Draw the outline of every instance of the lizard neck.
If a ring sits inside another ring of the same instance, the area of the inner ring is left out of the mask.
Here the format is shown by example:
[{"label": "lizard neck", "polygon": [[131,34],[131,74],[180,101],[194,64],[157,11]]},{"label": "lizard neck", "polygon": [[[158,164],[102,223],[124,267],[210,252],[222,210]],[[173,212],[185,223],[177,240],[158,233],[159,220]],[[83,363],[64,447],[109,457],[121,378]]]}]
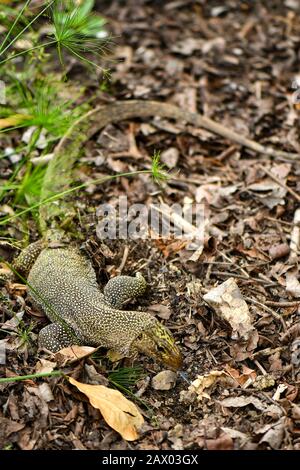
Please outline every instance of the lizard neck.
[{"label": "lizard neck", "polygon": [[112,349],[124,356],[130,355],[132,351],[132,345],[140,334],[156,322],[155,318],[146,312],[118,310],[108,305],[104,300],[101,292],[95,290],[92,304],[92,308],[88,308],[89,313],[81,317],[79,313],[77,317],[77,325],[80,326],[80,330],[85,332],[85,338],[90,344],[101,345],[109,349]]}]

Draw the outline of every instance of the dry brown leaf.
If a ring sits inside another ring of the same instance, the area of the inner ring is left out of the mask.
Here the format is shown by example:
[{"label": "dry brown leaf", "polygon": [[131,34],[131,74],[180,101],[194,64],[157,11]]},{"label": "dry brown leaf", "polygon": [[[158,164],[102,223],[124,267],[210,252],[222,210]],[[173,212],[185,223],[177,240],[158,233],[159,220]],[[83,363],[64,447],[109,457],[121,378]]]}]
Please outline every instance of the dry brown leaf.
[{"label": "dry brown leaf", "polygon": [[240,386],[244,386],[243,385],[250,380],[252,383],[256,378],[256,374],[255,370],[249,368],[244,365],[242,365],[242,372],[241,374],[239,370],[233,368],[226,364],[225,368],[226,372],[234,379],[235,379]]},{"label": "dry brown leaf", "polygon": [[214,439],[207,439],[206,441],[206,445],[208,450],[232,450],[233,448],[233,440],[231,436],[226,433],[222,433],[218,438]]},{"label": "dry brown leaf", "polygon": [[293,297],[298,298],[300,297],[300,284],[298,279],[299,275],[298,271],[296,270],[292,270],[286,274],[286,289]]},{"label": "dry brown leaf", "polygon": [[230,278],[215,288],[211,289],[208,293],[203,296],[203,298],[216,312],[220,317],[229,323],[233,331],[233,336],[237,336],[247,340],[250,336],[254,329],[248,307],[246,302],[243,298],[239,288],[233,278]]},{"label": "dry brown leaf", "polygon": [[195,397],[197,398],[197,401],[202,401],[203,397],[204,398],[210,399],[210,395],[207,390],[210,389],[218,382],[223,381],[227,382],[227,386],[229,380],[231,385],[233,381],[231,377],[227,376],[229,375],[223,371],[211,370],[210,372],[204,375],[198,375],[196,379],[192,382],[187,391],[180,391],[180,401],[184,401],[186,402],[190,401],[194,401]]},{"label": "dry brown leaf", "polygon": [[195,390],[197,394],[197,399],[201,401],[203,397],[210,398],[209,394],[205,392],[205,390],[211,387],[221,378],[219,377],[224,377],[227,375],[222,371],[215,371],[211,370],[209,374],[203,375],[199,375],[196,380],[192,382],[192,386]]},{"label": "dry brown leaf", "polygon": [[54,357],[55,359],[59,365],[64,365],[68,363],[72,363],[78,361],[78,360],[90,355],[99,349],[97,348],[87,346],[83,346],[73,345],[72,346],[65,348],[64,348],[56,353]]},{"label": "dry brown leaf", "polygon": [[23,284],[19,283],[12,282],[8,282],[8,283],[6,286],[7,289],[10,294],[21,296],[25,296],[24,295],[27,290],[27,286]]},{"label": "dry brown leaf", "polygon": [[239,397],[229,397],[219,401],[218,402],[221,406],[228,407],[238,408],[247,406],[251,404],[252,405],[257,409],[261,411],[265,411],[266,410],[266,406],[264,405],[262,401],[255,397],[241,396],[237,396]]},{"label": "dry brown leaf", "polygon": [[57,364],[54,362],[42,358],[40,359],[39,359],[35,367],[35,372],[38,373],[48,373],[52,372],[55,368]]},{"label": "dry brown leaf", "polygon": [[27,120],[28,120],[32,117],[30,115],[20,114],[16,114],[6,118],[0,119],[0,129],[2,129],[16,126]]},{"label": "dry brown leaf", "polygon": [[122,438],[128,441],[132,441],[138,439],[139,437],[138,431],[144,422],[144,420],[136,405],[123,396],[119,391],[108,388],[102,385],[92,385],[81,383],[70,377],[69,381],[88,397],[91,405],[100,410],[103,417],[109,426],[110,426],[122,436]]},{"label": "dry brown leaf", "polygon": [[184,249],[188,243],[188,240],[175,240],[171,238],[169,239],[164,239],[160,238],[158,239],[154,239],[154,242],[159,250],[163,253],[164,257],[167,258],[171,255],[172,255],[176,254]]},{"label": "dry brown leaf", "polygon": [[171,315],[171,311],[169,307],[160,303],[161,304],[152,304],[148,309],[150,312],[165,320],[167,320],[169,319]]},{"label": "dry brown leaf", "polygon": [[265,443],[269,444],[272,449],[279,449],[280,446],[284,437],[285,431],[288,427],[287,417],[281,417],[276,423],[268,424],[255,431],[256,434],[264,434],[259,443]]}]

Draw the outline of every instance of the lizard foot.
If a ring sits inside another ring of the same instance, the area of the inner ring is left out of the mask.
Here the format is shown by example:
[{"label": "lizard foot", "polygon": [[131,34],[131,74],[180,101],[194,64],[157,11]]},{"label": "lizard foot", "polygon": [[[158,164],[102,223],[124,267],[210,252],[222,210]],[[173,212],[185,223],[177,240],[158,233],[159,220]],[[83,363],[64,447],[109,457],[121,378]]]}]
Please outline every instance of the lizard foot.
[{"label": "lizard foot", "polygon": [[79,340],[76,343],[75,335],[70,332],[66,331],[63,326],[57,323],[53,323],[48,325],[41,330],[39,334],[39,346],[48,350],[52,352],[56,352],[66,347],[76,344],[81,344]]},{"label": "lizard foot", "polygon": [[146,282],[143,276],[137,272],[136,277],[126,276],[117,276],[109,280],[104,289],[104,298],[107,303],[114,308],[121,309],[123,305],[133,298],[137,297],[141,295],[145,292],[146,288]]}]

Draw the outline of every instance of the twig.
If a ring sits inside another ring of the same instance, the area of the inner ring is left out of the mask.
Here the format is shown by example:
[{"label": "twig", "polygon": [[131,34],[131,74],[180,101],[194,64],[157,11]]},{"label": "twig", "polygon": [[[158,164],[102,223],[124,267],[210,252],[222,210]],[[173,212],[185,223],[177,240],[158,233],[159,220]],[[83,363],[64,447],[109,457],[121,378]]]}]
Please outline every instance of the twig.
[{"label": "twig", "polygon": [[255,365],[259,368],[261,372],[264,376],[268,374],[267,373],[263,367],[259,362],[258,360],[254,360]]},{"label": "twig", "polygon": [[[229,261],[232,266],[234,264],[228,256],[224,253],[223,253],[219,250],[217,250],[217,252],[220,256]],[[245,277],[249,279],[250,277],[248,273],[240,266],[239,265],[235,265],[235,267],[239,269],[244,275]]]},{"label": "twig", "polygon": [[277,286],[278,284],[271,281],[266,281],[262,279],[253,278],[244,276],[229,272],[223,271],[211,271],[211,274],[224,277],[232,277],[240,279],[245,281],[249,281],[258,283],[264,285]]},{"label": "twig", "polygon": [[285,322],[283,318],[279,314],[268,307],[264,304],[252,298],[245,296],[244,295],[244,299],[251,303],[260,307],[272,315],[276,320],[280,321],[285,331],[286,329],[287,331],[287,327]]},{"label": "twig", "polygon": [[288,192],[299,202],[300,202],[300,195],[298,194],[292,189],[285,184],[282,180],[278,178],[270,171],[266,168],[261,165],[258,165],[258,167],[272,179],[278,184],[282,187]]},{"label": "twig", "polygon": [[116,270],[120,273],[121,273],[126,263],[128,256],[129,252],[129,248],[128,245],[125,245],[124,251],[121,263],[118,269]]},{"label": "twig", "polygon": [[237,149],[236,145],[232,145],[226,149],[217,156],[216,155],[215,159],[220,162],[224,161],[227,157],[231,156]]},{"label": "twig", "polygon": [[300,305],[300,301],[278,301],[280,302],[272,301],[266,301],[265,304],[268,305],[278,307],[291,307],[295,306]]},{"label": "twig", "polygon": [[251,355],[254,357],[259,355],[263,355],[267,356],[275,354],[276,352],[280,352],[286,348],[280,347],[276,347],[278,348],[268,348],[258,351],[255,352]]}]

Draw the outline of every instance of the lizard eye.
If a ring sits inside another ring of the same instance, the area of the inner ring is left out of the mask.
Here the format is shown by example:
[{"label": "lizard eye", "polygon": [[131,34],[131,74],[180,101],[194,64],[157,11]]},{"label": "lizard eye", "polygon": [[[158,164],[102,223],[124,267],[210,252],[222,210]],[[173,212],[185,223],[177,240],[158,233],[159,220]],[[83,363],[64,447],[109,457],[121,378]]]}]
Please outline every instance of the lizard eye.
[{"label": "lizard eye", "polygon": [[161,353],[165,352],[165,348],[163,346],[157,345],[157,347],[156,347],[158,352],[162,352]]}]

